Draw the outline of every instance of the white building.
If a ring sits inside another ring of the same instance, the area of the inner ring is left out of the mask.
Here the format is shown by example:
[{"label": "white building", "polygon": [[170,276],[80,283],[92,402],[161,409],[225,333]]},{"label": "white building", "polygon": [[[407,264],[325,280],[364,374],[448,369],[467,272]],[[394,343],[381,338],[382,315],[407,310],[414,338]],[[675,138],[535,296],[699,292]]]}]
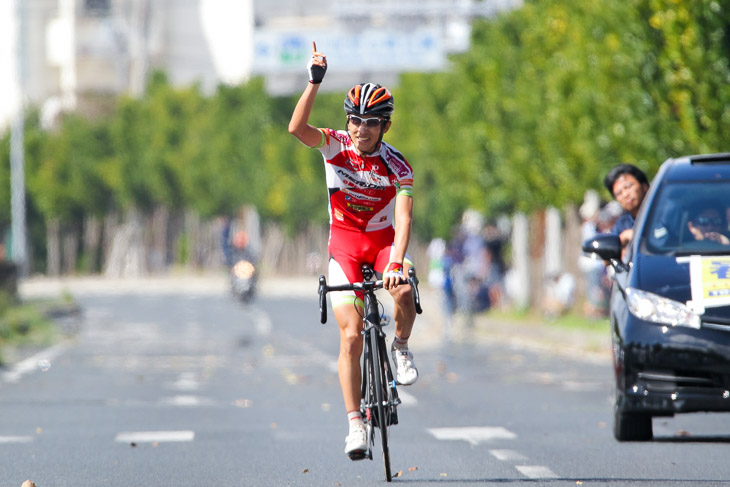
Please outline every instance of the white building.
[{"label": "white building", "polygon": [[328,57],[329,67],[327,88],[339,90],[372,78],[392,86],[399,72],[445,69],[448,54],[468,49],[471,20],[521,5],[521,0],[378,0],[363,3],[346,0],[92,0],[4,0],[0,2],[0,129],[6,127],[22,96],[27,103],[42,107],[43,118],[50,126],[61,111],[77,110],[92,116],[105,111],[111,96],[126,92],[134,96],[141,93],[150,70],[163,69],[174,86],[199,83],[204,93],[211,93],[219,83],[240,83],[252,75],[265,75],[269,91],[274,94],[298,92],[306,81],[305,67],[313,39]]},{"label": "white building", "polygon": [[144,88],[146,78],[152,69],[164,69],[173,85],[199,84],[204,92],[211,93],[219,83],[238,83],[245,80],[251,71],[253,21],[253,0],[5,0],[0,3],[0,124],[4,129],[18,106],[21,93],[26,103],[41,107],[44,118],[50,125],[60,111],[79,110],[92,116],[103,111],[111,96],[123,93],[138,95]]}]

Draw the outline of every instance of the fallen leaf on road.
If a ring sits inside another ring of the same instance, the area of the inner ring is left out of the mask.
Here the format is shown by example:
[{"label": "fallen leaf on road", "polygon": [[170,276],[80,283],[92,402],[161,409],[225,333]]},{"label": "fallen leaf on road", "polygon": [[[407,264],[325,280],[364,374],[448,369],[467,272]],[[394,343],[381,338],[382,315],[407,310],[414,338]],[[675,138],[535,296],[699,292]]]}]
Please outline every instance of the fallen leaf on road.
[{"label": "fallen leaf on road", "polygon": [[300,473],[304,474],[309,473],[309,469],[306,468]]},{"label": "fallen leaf on road", "polygon": [[414,472],[412,471],[417,471],[418,469],[418,467],[416,466],[412,467],[411,468],[410,466],[409,471]]},{"label": "fallen leaf on road", "polygon": [[680,430],[678,434],[681,436],[685,437],[692,436],[692,433],[685,430]]},{"label": "fallen leaf on road", "polygon": [[442,477],[446,477],[449,475],[446,473],[440,473],[440,476]]},{"label": "fallen leaf on road", "polygon": [[393,478],[399,477],[402,476],[402,471],[397,472],[394,476],[393,474]]},{"label": "fallen leaf on road", "polygon": [[25,480],[21,486],[22,487],[36,487],[36,484],[33,482],[29,480]]}]

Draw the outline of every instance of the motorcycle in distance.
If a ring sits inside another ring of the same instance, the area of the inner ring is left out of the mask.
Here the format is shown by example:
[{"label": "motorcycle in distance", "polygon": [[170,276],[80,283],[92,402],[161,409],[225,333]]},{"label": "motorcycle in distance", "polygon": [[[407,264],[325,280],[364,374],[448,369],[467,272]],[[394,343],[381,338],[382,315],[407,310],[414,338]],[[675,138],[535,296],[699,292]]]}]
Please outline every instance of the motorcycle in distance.
[{"label": "motorcycle in distance", "polygon": [[256,289],[256,284],[258,271],[253,258],[244,250],[234,252],[233,259],[233,264],[230,269],[230,280],[231,292],[237,299],[243,303],[247,303],[251,302],[255,295]]}]

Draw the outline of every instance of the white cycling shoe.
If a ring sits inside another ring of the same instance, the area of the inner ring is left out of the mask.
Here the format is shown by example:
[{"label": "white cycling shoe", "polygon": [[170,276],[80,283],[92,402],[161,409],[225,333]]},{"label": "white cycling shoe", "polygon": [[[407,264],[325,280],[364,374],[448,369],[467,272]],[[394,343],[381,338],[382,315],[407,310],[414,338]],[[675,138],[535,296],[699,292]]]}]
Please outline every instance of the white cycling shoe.
[{"label": "white cycling shoe", "polygon": [[406,386],[414,384],[418,378],[418,372],[413,359],[413,353],[407,349],[397,349],[392,346],[391,351],[392,358],[396,369],[396,381],[398,384]]},{"label": "white cycling shoe", "polygon": [[368,449],[366,427],[362,424],[358,424],[350,427],[349,434],[346,439],[345,453],[349,456],[351,460],[360,460],[366,457]]}]

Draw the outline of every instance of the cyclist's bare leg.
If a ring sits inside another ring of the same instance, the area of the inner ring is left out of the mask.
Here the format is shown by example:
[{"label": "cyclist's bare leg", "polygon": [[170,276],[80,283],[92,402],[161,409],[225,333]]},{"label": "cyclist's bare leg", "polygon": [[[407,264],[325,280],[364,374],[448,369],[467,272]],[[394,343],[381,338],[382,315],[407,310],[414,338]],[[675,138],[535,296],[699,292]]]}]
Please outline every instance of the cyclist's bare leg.
[{"label": "cyclist's bare leg", "polygon": [[[418,376],[418,372],[413,359],[413,354],[408,348],[408,339],[410,338],[416,315],[416,311],[410,284],[401,284],[396,287],[388,289],[394,300],[394,316],[396,331],[394,339],[391,348],[391,354],[396,372],[395,374],[397,382],[402,385],[411,385],[416,382]],[[405,272],[407,276],[409,266],[406,266]]]},{"label": "cyclist's bare leg", "polygon": [[340,334],[340,350],[338,360],[338,373],[346,409],[348,412],[360,409],[361,387],[361,369],[360,360],[363,348],[363,338],[362,334],[363,324],[361,315],[355,307],[350,305],[342,305],[334,307],[334,314],[339,326]]},{"label": "cyclist's bare leg", "polygon": [[[397,337],[406,340],[410,337],[412,329],[416,316],[416,312],[410,285],[406,284],[401,284],[395,288],[391,288],[389,291],[394,300],[394,310],[395,332]],[[410,267],[407,263],[404,267],[404,272],[406,276]]]}]

